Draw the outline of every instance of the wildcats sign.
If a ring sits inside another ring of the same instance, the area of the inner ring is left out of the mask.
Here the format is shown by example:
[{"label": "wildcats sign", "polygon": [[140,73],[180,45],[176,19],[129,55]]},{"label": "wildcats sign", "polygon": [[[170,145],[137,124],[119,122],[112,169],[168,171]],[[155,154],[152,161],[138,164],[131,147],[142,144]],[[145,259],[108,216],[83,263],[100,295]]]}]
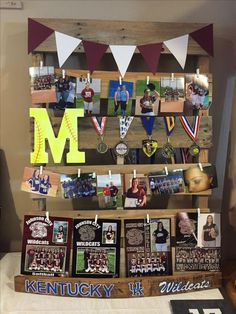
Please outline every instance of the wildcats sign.
[{"label": "wildcats sign", "polygon": [[60,128],[57,136],[55,136],[48,113],[46,108],[30,108],[30,117],[34,119],[34,151],[31,153],[30,158],[31,163],[35,164],[39,164],[48,163],[48,154],[45,150],[45,141],[47,140],[50,148],[54,163],[60,163],[62,158],[63,153],[66,142],[66,140],[69,140],[69,151],[66,156],[67,163],[85,163],[85,152],[78,151],[78,117],[84,117],[84,109],[66,109],[64,113]]}]

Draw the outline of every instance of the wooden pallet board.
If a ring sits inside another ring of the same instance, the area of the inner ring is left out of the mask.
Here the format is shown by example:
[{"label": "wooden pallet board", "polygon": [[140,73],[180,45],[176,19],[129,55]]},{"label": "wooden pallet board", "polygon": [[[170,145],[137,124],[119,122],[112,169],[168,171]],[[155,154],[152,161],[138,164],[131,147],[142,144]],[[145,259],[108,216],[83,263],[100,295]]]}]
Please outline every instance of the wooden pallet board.
[{"label": "wooden pallet board", "polygon": [[[193,32],[210,24],[208,23],[176,23],[156,22],[144,21],[146,22],[130,21],[98,20],[78,19],[56,19],[34,18],[34,20],[52,29],[66,34],[70,36],[90,41],[112,45],[139,45],[162,42],[171,39]],[[35,51],[49,52],[56,51],[55,37],[53,33],[51,36],[37,47]],[[190,36],[188,47],[188,54],[193,55],[208,55]],[[80,46],[76,51],[81,53],[84,51],[82,46]],[[162,53],[170,53],[166,46]]]},{"label": "wooden pallet board", "polygon": [[52,295],[72,297],[110,298],[128,298],[137,297],[158,296],[167,294],[180,293],[215,288],[219,288],[221,285],[221,272],[205,272],[201,273],[181,274],[170,276],[149,277],[129,278],[117,278],[107,279],[103,278],[95,279],[68,278],[64,277],[55,278],[23,275],[15,277],[15,291],[20,292],[24,292],[45,295]]}]

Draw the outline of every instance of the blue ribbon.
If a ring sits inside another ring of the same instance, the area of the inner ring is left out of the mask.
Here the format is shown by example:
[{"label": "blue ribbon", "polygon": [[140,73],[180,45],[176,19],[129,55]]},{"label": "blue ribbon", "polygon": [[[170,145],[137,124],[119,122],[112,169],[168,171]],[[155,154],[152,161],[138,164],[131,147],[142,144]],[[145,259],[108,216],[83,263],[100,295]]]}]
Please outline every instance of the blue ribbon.
[{"label": "blue ribbon", "polygon": [[143,126],[145,129],[148,135],[151,136],[152,134],[155,118],[154,116],[146,117],[148,116],[142,116],[140,117],[142,122]]}]

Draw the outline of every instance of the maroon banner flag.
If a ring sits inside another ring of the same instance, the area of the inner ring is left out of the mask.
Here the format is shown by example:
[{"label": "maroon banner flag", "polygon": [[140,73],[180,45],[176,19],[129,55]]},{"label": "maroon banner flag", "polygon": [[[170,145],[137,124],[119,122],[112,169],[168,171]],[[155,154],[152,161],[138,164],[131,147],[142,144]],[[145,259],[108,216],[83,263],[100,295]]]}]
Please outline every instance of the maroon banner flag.
[{"label": "maroon banner flag", "polygon": [[98,43],[87,41],[83,40],[82,42],[86,56],[88,68],[91,73],[94,71],[97,65],[100,61],[107,49],[108,49],[109,45]]},{"label": "maroon banner flag", "polygon": [[30,18],[28,18],[28,54],[30,53],[36,48],[45,40],[54,32],[54,30],[42,24],[37,22]]},{"label": "maroon banner flag", "polygon": [[213,24],[211,24],[207,26],[195,31],[189,34],[206,52],[210,55],[213,56]]},{"label": "maroon banner flag", "polygon": [[162,48],[162,43],[153,43],[155,44],[150,44],[142,45],[138,46],[138,48],[148,66],[151,72],[155,75],[156,71],[158,65],[161,52]]}]

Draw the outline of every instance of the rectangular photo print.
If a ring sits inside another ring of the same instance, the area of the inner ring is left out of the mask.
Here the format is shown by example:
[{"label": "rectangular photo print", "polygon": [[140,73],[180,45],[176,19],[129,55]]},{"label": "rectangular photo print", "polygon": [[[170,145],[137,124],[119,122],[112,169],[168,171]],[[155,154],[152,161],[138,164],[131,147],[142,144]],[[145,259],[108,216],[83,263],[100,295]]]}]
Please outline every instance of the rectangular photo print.
[{"label": "rectangular photo print", "polygon": [[185,192],[185,186],[184,181],[183,172],[184,171],[176,169],[178,170],[168,171],[168,175],[163,169],[163,171],[159,171],[154,173],[149,173],[148,178],[149,178],[149,182],[152,195],[165,194],[170,194],[181,193]]},{"label": "rectangular photo print", "polygon": [[184,108],[184,101],[185,97],[184,86],[184,77],[162,77],[161,80],[161,88],[160,97],[161,95],[160,113],[182,113]]},{"label": "rectangular photo print", "polygon": [[88,219],[85,220],[81,219],[75,219],[74,222],[73,253],[72,272],[74,277],[119,277],[120,249],[120,229],[121,225],[119,220],[103,220],[99,219],[96,221]]},{"label": "rectangular photo print", "polygon": [[185,99],[186,97],[185,104],[185,108],[190,109],[208,109],[210,106],[212,102],[212,97],[209,92],[209,83],[208,78],[206,75],[198,74],[189,74],[185,76]]},{"label": "rectangular photo print", "polygon": [[191,248],[183,247],[185,248],[177,247],[176,246],[175,267],[176,271],[220,271],[220,265],[221,253],[220,248]]},{"label": "rectangular photo print", "polygon": [[26,192],[38,194],[46,196],[56,197],[57,195],[58,188],[60,183],[60,175],[51,171],[45,170],[42,171],[42,174],[40,174],[40,170],[35,168],[25,167],[24,170],[23,177],[21,185],[21,190]]},{"label": "rectangular photo print", "polygon": [[222,246],[221,245],[221,215],[218,213],[202,213],[199,215],[198,224],[198,246],[201,247],[208,247],[213,248]]},{"label": "rectangular photo print", "polygon": [[113,174],[112,172],[111,176],[109,175],[97,175],[97,193],[99,205],[100,210],[101,209],[113,209],[118,207],[122,207],[122,178],[121,174]]},{"label": "rectangular photo print", "polygon": [[62,276],[67,275],[68,277],[71,243],[72,237],[73,219],[60,217],[50,217],[47,220],[46,216],[38,216],[26,215],[24,221],[24,225],[22,247],[21,272],[23,274],[49,276]]},{"label": "rectangular photo print", "polygon": [[160,81],[153,81],[148,85],[152,87],[150,88],[148,87],[146,81],[142,80],[137,80],[136,85],[136,96],[135,115],[138,116],[142,116],[140,115],[149,116],[157,116],[159,111],[160,95]]},{"label": "rectangular photo print", "polygon": [[79,108],[84,109],[84,114],[85,116],[98,115],[100,114],[100,105],[101,83],[101,79],[90,79],[90,82],[87,81],[87,78],[82,77],[78,77],[76,81],[76,97],[77,95],[76,104],[76,108]]},{"label": "rectangular photo print", "polygon": [[148,205],[148,195],[150,195],[150,191],[149,187],[148,178],[146,175],[142,174],[137,174],[134,178],[133,174],[125,174],[124,177],[124,188],[123,190],[125,198],[124,203],[124,208],[146,208]]},{"label": "rectangular photo print", "polygon": [[178,212],[176,216],[176,246],[181,247],[195,247],[197,246],[198,236],[198,214],[196,213]]},{"label": "rectangular photo print", "polygon": [[95,196],[97,195],[96,184],[96,174],[94,173],[81,173],[78,177],[78,172],[77,174],[65,175],[66,174],[61,175],[60,179],[63,198],[68,199],[74,198],[89,197]]},{"label": "rectangular photo print", "polygon": [[55,80],[54,67],[48,66],[44,66],[42,67],[30,67],[29,70],[30,79],[31,93],[31,98],[32,104],[48,103],[57,101],[56,95]]},{"label": "rectangular photo print", "polygon": [[201,170],[199,166],[194,166],[188,168],[188,169],[183,171],[185,184],[187,187],[187,191],[191,193],[196,193],[204,191],[215,188],[218,186],[217,179],[216,169],[214,165],[206,166]]},{"label": "rectangular photo print", "polygon": [[125,116],[132,116],[132,108],[133,86],[133,82],[124,81],[120,82],[115,80],[110,80],[109,84],[108,105],[108,111],[107,115],[110,116],[116,116],[120,115]]},{"label": "rectangular photo print", "polygon": [[61,74],[61,76],[56,75],[55,78],[56,97],[56,101],[54,102],[50,102],[49,104],[49,108],[54,109],[64,110],[67,108],[75,108],[76,106],[76,77],[65,75],[64,78]]},{"label": "rectangular photo print", "polygon": [[126,273],[128,277],[151,276],[164,275],[168,275],[172,273],[170,242],[170,219],[164,219],[152,219],[149,224],[145,223],[144,220],[124,220],[125,232],[125,243],[126,265]]}]

